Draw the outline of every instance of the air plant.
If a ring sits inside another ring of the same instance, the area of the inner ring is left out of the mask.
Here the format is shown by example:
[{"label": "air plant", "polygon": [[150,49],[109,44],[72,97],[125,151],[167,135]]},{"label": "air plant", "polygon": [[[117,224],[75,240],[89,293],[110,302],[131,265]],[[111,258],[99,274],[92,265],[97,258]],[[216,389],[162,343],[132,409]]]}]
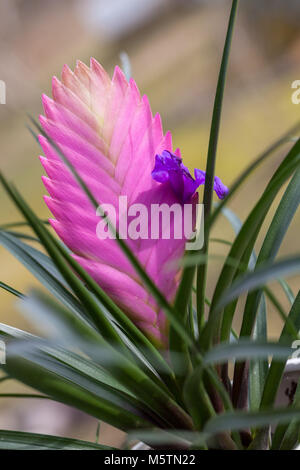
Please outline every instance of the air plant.
[{"label": "air plant", "polygon": [[[294,295],[285,278],[300,271],[300,255],[274,260],[300,202],[300,140],[296,141],[274,173],[263,193],[242,224],[228,207],[228,203],[249,175],[294,134],[299,125],[289,131],[254,161],[228,190],[214,173],[223,96],[230,48],[238,1],[233,0],[214,105],[206,171],[196,169],[193,177],[184,165],[179,150],[173,150],[170,132],[164,135],[159,115],[153,117],[147,98],[141,96],[133,79],[127,80],[120,69],[116,67],[112,80],[96,60],[92,59],[90,68],[79,62],[73,72],[67,67],[63,68],[62,81],[53,80],[53,99],[43,96],[44,113],[39,124],[33,120],[34,132],[45,154],[41,161],[48,176],[42,179],[50,196],[44,199],[54,217],[49,226],[34,213],[15,187],[1,175],[2,184],[35,236],[10,230],[14,224],[0,226],[0,243],[20,260],[41,282],[51,295],[37,289],[26,296],[2,281],[0,286],[18,298],[19,308],[43,331],[40,337],[1,323],[0,331],[6,350],[5,376],[1,380],[14,378],[42,393],[43,398],[59,401],[81,410],[126,432],[128,445],[137,438],[154,448],[202,449],[292,449],[299,443],[300,391],[298,385],[290,407],[274,407],[286,363],[293,351],[292,346],[300,328],[300,294]],[[152,204],[183,205],[189,202],[194,209],[198,201],[197,188],[204,183],[204,246],[196,251],[185,251],[186,237],[166,239],[161,235],[156,239],[123,239],[117,226],[123,214],[118,209],[115,220],[111,220],[104,207],[107,202],[117,209],[118,197],[126,196],[130,203],[140,203],[149,209]],[[212,226],[221,215],[227,217],[236,231],[233,241],[220,240],[229,247],[211,299],[207,299],[206,284]],[[62,438],[0,430],[0,448],[36,448],[105,449],[98,444]],[[285,323],[278,343],[267,340],[267,297]],[[255,254],[254,247],[276,195],[288,183],[265,233],[259,253]],[[267,283],[278,278],[290,301],[290,311],[286,313]],[[233,325],[238,299],[247,293],[240,332],[234,331]],[[100,217],[115,236],[100,240],[96,233]],[[222,201],[213,206],[214,189]],[[38,250],[32,242],[39,242],[42,248]]]}]

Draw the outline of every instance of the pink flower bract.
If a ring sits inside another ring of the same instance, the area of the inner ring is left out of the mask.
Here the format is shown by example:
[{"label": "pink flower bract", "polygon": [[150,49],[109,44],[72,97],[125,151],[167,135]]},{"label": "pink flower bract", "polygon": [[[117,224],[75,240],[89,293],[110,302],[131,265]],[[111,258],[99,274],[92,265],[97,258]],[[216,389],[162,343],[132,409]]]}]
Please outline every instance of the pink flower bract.
[{"label": "pink flower bract", "polygon": [[[78,61],[74,72],[64,65],[61,81],[53,77],[53,99],[43,95],[44,116],[40,117],[41,126],[60,148],[90,189],[99,204],[109,203],[118,208],[118,196],[127,195],[129,204],[140,202],[149,207],[151,203],[171,205],[179,201],[169,184],[161,184],[153,179],[151,175],[155,162],[155,156],[166,150],[180,157],[179,150],[173,151],[171,133],[164,134],[159,114],[153,116],[146,96],[141,97],[134,80],[127,81],[122,71],[116,66],[112,80],[96,60],[91,59],[90,68]],[[94,208],[70,172],[46,138],[40,136],[40,143],[46,156],[40,158],[48,176],[42,178],[50,197],[45,197],[45,201],[55,219],[50,219],[51,226],[72,252],[74,257],[80,264],[143,331],[160,347],[167,346],[167,322],[163,313],[144,287],[133,268],[114,239],[98,240],[96,230],[99,219]],[[167,263],[182,256],[184,252],[185,240],[128,240],[129,245],[149,275],[170,302],[175,299],[178,277],[178,268],[165,269]]]}]

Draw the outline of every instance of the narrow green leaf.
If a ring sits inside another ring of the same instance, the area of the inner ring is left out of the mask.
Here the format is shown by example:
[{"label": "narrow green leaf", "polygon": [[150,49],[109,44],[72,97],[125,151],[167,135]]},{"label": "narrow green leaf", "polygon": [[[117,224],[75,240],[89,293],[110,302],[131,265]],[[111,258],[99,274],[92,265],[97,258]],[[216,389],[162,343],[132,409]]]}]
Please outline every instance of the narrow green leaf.
[{"label": "narrow green leaf", "polygon": [[84,314],[84,309],[80,303],[65,286],[65,281],[62,282],[62,277],[50,258],[34,248],[24,243],[10,234],[0,231],[0,243],[16,257],[50,292],[65,305],[81,315]]},{"label": "narrow green leaf", "polygon": [[[265,382],[269,366],[267,356],[263,360],[253,359],[250,361],[249,372],[249,405],[251,410],[257,410],[259,406],[262,395]],[[267,325],[266,308],[266,304],[264,296],[263,296],[260,303],[257,317],[253,333],[253,340],[260,342],[267,342]]]},{"label": "narrow green leaf", "polygon": [[[89,354],[89,348],[93,348],[93,344],[103,349],[99,353],[99,360],[104,360],[105,354],[111,361],[115,360],[119,362],[123,361],[125,366],[126,362],[122,360],[124,356],[117,355],[116,359],[113,353],[112,355],[111,347],[105,347],[107,346],[98,332],[94,331],[89,324],[79,317],[75,316],[72,312],[62,308],[56,302],[37,291],[33,291],[28,297],[18,304],[21,312],[26,314],[26,317],[33,321],[34,325],[42,325],[42,329],[45,335],[49,338],[53,338],[54,341],[71,347],[76,344],[78,348],[85,347],[85,341],[88,346],[88,350],[84,349],[85,353]],[[148,376],[162,388],[167,392],[169,391],[153,372],[148,371]],[[118,352],[122,354],[122,348]]]},{"label": "narrow green leaf", "polygon": [[217,312],[219,311],[233,300],[237,298],[246,291],[251,291],[266,284],[266,283],[284,276],[291,276],[300,272],[300,256],[296,256],[291,258],[285,258],[274,263],[266,263],[258,267],[254,272],[248,273],[242,276],[236,281],[233,284],[231,288],[226,291],[219,301],[215,308]]},{"label": "narrow green leaf", "polygon": [[284,408],[271,408],[261,411],[245,411],[225,412],[214,417],[209,421],[207,423],[203,431],[205,433],[214,434],[231,430],[241,430],[254,427],[259,428],[280,423],[288,423],[293,419],[300,419],[300,409]]},{"label": "narrow green leaf", "polygon": [[101,421],[98,421],[97,428],[96,427],[95,443],[97,444],[99,443],[100,433],[101,425]]},{"label": "narrow green leaf", "polygon": [[279,301],[274,294],[268,287],[264,286],[264,291],[266,295],[273,305],[279,314],[280,317],[283,322],[286,326],[288,332],[294,340],[299,340],[300,336],[298,331],[294,323],[293,322],[285,312],[283,307],[280,303]]},{"label": "narrow green leaf", "polygon": [[[296,448],[300,441],[300,419],[294,419],[289,423],[284,425],[278,426],[274,434],[272,441],[272,450],[292,450]],[[300,387],[298,383],[292,407],[299,408],[300,406]]]},{"label": "narrow green leaf", "polygon": [[289,285],[285,280],[281,279],[280,278],[279,282],[283,290],[286,295],[287,298],[291,305],[292,305],[295,299],[294,293]]},{"label": "narrow green leaf", "polygon": [[[244,383],[244,390],[239,393],[238,400],[234,400],[236,405],[244,406],[247,401],[247,395],[249,394],[250,409],[257,409],[259,406],[267,372],[269,366],[267,360],[254,359],[250,361],[249,372],[249,387],[246,380]],[[266,306],[265,298],[262,297],[259,308],[258,316],[254,327],[253,338],[263,342],[267,340],[267,329]],[[221,336],[222,341],[226,340],[232,331],[232,322],[235,309],[235,305],[230,304],[224,313],[224,320],[222,325]],[[241,229],[243,224],[237,215],[231,210],[225,207],[220,209],[222,213],[229,221],[236,235],[238,234]],[[252,270],[255,266],[257,258],[253,249],[250,259],[248,268]]]},{"label": "narrow green leaf", "polygon": [[[191,295],[191,291],[190,286],[192,286],[195,272],[194,268],[186,268],[183,272],[181,281],[176,295],[175,304],[175,311],[177,314],[177,320],[187,327],[188,311],[187,307],[188,305],[188,301]],[[188,345],[184,338],[178,334],[177,330],[170,326],[169,337],[170,350],[176,354],[181,354],[181,357],[184,363],[185,376],[188,376],[192,369],[192,365]],[[185,379],[185,378],[182,374],[176,377],[181,388]],[[171,359],[173,366],[176,364],[176,358],[174,363],[174,353],[171,353]]]},{"label": "narrow green leaf", "polygon": [[[221,328],[221,341],[224,341],[228,339],[231,333],[232,327],[232,323],[236,306],[237,301],[231,304],[225,309],[223,322]],[[236,235],[239,233],[243,225],[240,219],[231,209],[224,207],[221,212],[230,223]],[[243,271],[252,270],[256,263],[256,255],[253,249],[251,254],[248,266],[234,260],[227,255],[226,263],[230,262],[234,268],[234,262],[237,268],[236,277],[239,273],[237,272],[241,270]],[[262,304],[262,309],[266,305]]]},{"label": "narrow green leaf", "polygon": [[121,340],[115,328],[109,321],[103,312],[98,303],[82,282],[74,273],[70,267],[68,266],[55,245],[54,239],[25,202],[19,193],[7,183],[2,174],[0,174],[0,180],[8,193],[30,224],[37,235],[43,243],[49,254],[55,262],[56,267],[69,285],[86,308],[86,313],[89,314],[91,319],[104,337],[109,339],[113,344],[117,344],[124,349],[125,354],[129,353]]},{"label": "narrow green leaf", "polygon": [[0,398],[20,398],[22,399],[26,398],[33,399],[47,399],[47,400],[51,399],[51,398],[45,395],[35,394],[31,394],[13,393],[0,393]]},{"label": "narrow green leaf", "polygon": [[17,238],[18,238],[29,241],[34,242],[39,242],[39,239],[30,235],[20,232],[16,231],[6,230],[5,232]]},{"label": "narrow green leaf", "polygon": [[[41,354],[48,356],[68,366],[77,372],[95,380],[99,383],[126,394],[130,394],[129,390],[120,384],[117,380],[112,377],[112,375],[98,364],[96,364],[89,359],[84,358],[83,356],[67,350],[56,345],[46,343],[43,339],[29,333],[7,325],[0,323],[0,333],[7,337],[22,340],[27,340],[30,342],[34,342],[35,348],[37,348]],[[3,378],[3,380],[11,378],[8,376]]]},{"label": "narrow green leaf", "polygon": [[218,364],[225,363],[230,360],[261,358],[265,358],[269,356],[282,359],[282,358],[287,359],[293,352],[292,348],[277,343],[256,341],[245,339],[240,339],[233,343],[221,343],[213,348],[204,355],[203,359],[205,364]]},{"label": "narrow green leaf", "polygon": [[[261,249],[257,259],[255,270],[266,262],[270,263],[276,256],[289,226],[300,203],[300,167],[295,173],[288,185],[276,211],[266,235]],[[248,294],[243,315],[243,319],[240,333],[241,337],[246,337],[250,336],[255,324],[257,310],[263,295],[263,287]],[[243,382],[243,378],[245,371],[245,363],[237,363],[235,367],[235,374],[233,386],[233,399],[235,403],[241,392],[241,385]]]},{"label": "narrow green leaf", "polygon": [[[19,222],[14,222],[0,225],[0,230],[6,230],[12,228],[21,227],[25,226],[30,227],[30,224],[26,221],[17,221]],[[44,220],[40,219],[40,222],[44,224],[49,225],[49,224],[48,220]]]},{"label": "narrow green leaf", "polygon": [[[66,352],[62,349],[55,348],[42,339],[8,326],[1,324],[0,331],[5,333],[7,361],[3,368],[13,377],[43,393],[55,400],[78,408],[121,429],[125,430],[138,426],[144,427],[149,425],[146,420],[141,418],[136,406],[136,400],[124,389],[111,379],[99,367],[75,354]],[[9,341],[9,337],[19,338],[19,341]]]},{"label": "narrow green leaf", "polygon": [[187,378],[184,387],[184,396],[185,402],[192,417],[193,417],[193,421],[197,430],[202,430],[204,425],[210,418],[216,414],[214,408],[212,404],[209,396],[205,388],[203,381],[203,377],[204,369],[202,364],[196,368],[191,376]]},{"label": "narrow green leaf", "polygon": [[[285,367],[286,361],[281,361],[273,360],[269,369],[265,385],[261,402],[260,409],[264,409],[265,408],[273,405],[275,400],[282,376]],[[292,306],[288,317],[294,324],[297,329],[300,330],[300,290]],[[279,341],[280,344],[291,346],[293,339],[289,331],[287,324],[285,324],[282,331]]]},{"label": "narrow green leaf", "polygon": [[[275,197],[284,183],[290,176],[298,166],[300,161],[300,138],[279,166],[271,179],[264,192],[244,223],[241,230],[236,238],[228,255],[231,258],[236,258],[237,261],[247,264],[250,258],[256,240],[263,222],[272,204]],[[222,311],[216,311],[215,307],[225,291],[231,284],[236,274],[237,270],[229,265],[224,265],[218,280],[212,300],[212,306],[203,336],[203,348],[208,348],[212,341],[217,341],[219,337],[223,318]]]},{"label": "narrow green leaf", "polygon": [[213,242],[223,244],[230,246],[232,246],[232,242],[231,242],[228,240],[223,239],[219,238],[210,238],[210,242]]},{"label": "narrow green leaf", "polygon": [[[203,202],[204,206],[204,217],[205,221],[204,232],[204,245],[201,251],[204,255],[208,253],[210,226],[211,225],[207,223],[210,217],[212,203],[213,189],[218,142],[221,119],[222,106],[228,65],[230,51],[234,27],[239,0],[233,0],[229,20],[221,64],[217,86],[213,111],[208,151],[207,160]],[[203,324],[207,271],[207,262],[197,268],[197,308],[199,331],[203,328]]]},{"label": "narrow green leaf", "polygon": [[0,282],[0,287],[8,292],[9,292],[17,297],[22,298],[24,297],[24,294],[23,294],[17,290],[12,287],[1,281]]},{"label": "narrow green leaf", "polygon": [[[113,315],[120,324],[133,340],[137,347],[143,351],[146,357],[152,365],[157,366],[162,376],[166,382],[171,385],[171,389],[176,391],[176,386],[173,377],[173,373],[158,351],[143,334],[113,302],[78,264],[68,253],[61,243],[49,235],[55,246],[94,293],[100,301]],[[75,312],[82,313],[83,311],[81,305],[65,288],[66,282],[56,267],[52,259],[48,257],[34,248],[3,232],[0,232],[0,238],[7,248],[36,275],[49,290],[68,307],[75,308]],[[53,249],[51,253],[57,253]],[[65,284],[60,286],[60,282]],[[48,238],[43,237],[44,240]]]},{"label": "narrow green leaf", "polygon": [[[265,238],[256,263],[257,268],[267,261],[270,262],[275,259],[276,254],[277,254],[287,230],[300,203],[300,167],[295,173],[288,186],[282,198],[273,218]],[[257,310],[263,291],[259,289],[248,295],[243,316],[243,320],[241,330],[241,336],[249,336],[253,329]]]},{"label": "narrow green leaf", "polygon": [[229,188],[229,192],[226,198],[218,204],[216,208],[211,215],[209,222],[211,226],[215,223],[218,217],[230,200],[245,181],[261,163],[262,163],[284,144],[290,141],[290,137],[300,128],[300,123],[297,123],[284,134],[276,141],[258,156],[242,173],[234,182]]},{"label": "narrow green leaf", "polygon": [[[110,371],[121,383],[135,394],[146,405],[160,416],[174,425],[174,421],[179,420],[187,427],[191,426],[189,418],[184,411],[158,383],[150,379],[143,370],[138,368],[134,363],[130,362],[124,354],[113,345],[108,343],[94,330],[80,318],[75,316],[69,311],[61,307],[51,299],[47,299],[44,294],[38,293],[38,299],[36,294],[36,300],[45,307],[38,310],[46,314],[45,318],[50,314],[61,328],[64,327],[63,331],[72,335],[70,339],[74,338],[74,342],[87,354],[97,362],[101,359],[101,349],[98,354],[96,346],[108,351],[106,352],[111,356]],[[29,298],[22,302],[25,304],[31,301]]]},{"label": "narrow green leaf", "polygon": [[[218,399],[222,404],[225,410],[230,411],[233,409],[231,399],[227,391],[214,368],[204,362],[198,366],[188,378],[184,386],[184,399],[193,418],[196,428],[202,430],[203,426],[209,418],[215,415],[215,411],[211,401],[209,393],[213,390],[215,398],[218,397]],[[232,437],[234,441],[232,445],[240,448],[242,447],[240,437],[237,433],[233,432]],[[231,436],[223,436],[227,441],[231,441]]]},{"label": "narrow green leaf", "polygon": [[25,432],[4,430],[0,430],[0,449],[5,450],[115,450],[114,448],[102,445],[80,440],[44,434],[40,434]]},{"label": "narrow green leaf", "polygon": [[75,384],[66,379],[63,379],[56,374],[37,365],[30,361],[19,356],[10,355],[10,346],[8,343],[7,348],[7,363],[2,367],[13,377],[43,393],[45,393],[56,400],[79,409],[125,431],[131,428],[141,427],[143,428],[149,425],[146,421],[119,407]]}]

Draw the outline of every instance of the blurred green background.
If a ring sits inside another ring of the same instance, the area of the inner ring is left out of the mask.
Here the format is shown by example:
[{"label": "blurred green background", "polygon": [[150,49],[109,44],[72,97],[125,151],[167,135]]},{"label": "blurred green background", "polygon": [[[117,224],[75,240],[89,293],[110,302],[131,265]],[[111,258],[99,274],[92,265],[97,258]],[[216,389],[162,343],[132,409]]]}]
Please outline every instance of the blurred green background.
[{"label": "blurred green background", "polygon": [[[161,113],[165,130],[172,130],[176,146],[181,148],[185,163],[192,169],[196,167],[205,169],[207,146],[213,99],[231,1],[225,0],[0,0],[0,79],[6,83],[6,104],[0,104],[1,170],[15,183],[32,206],[43,219],[49,215],[41,197],[45,192],[41,182],[42,171],[38,158],[40,150],[28,131],[26,113],[36,116],[42,111],[40,96],[44,92],[51,95],[51,75],[59,76],[64,62],[73,68],[77,58],[88,64],[90,56],[96,57],[111,74],[115,65],[120,63],[119,52],[126,51],[130,58],[133,75],[141,91],[149,96],[153,111]],[[300,106],[292,103],[292,82],[300,78],[300,2],[296,0],[251,0],[241,2],[234,38],[225,98],[218,156],[217,173],[228,186],[252,159],[300,118]],[[15,401],[0,399],[0,428],[15,429],[62,434],[89,439],[94,439],[96,421],[56,403],[27,402],[23,400]],[[264,166],[257,171],[229,205],[243,220],[261,193],[277,165],[291,144],[287,145]],[[0,279],[23,292],[38,283],[13,257],[0,247]],[[14,298],[4,291],[0,291],[0,321],[23,328],[32,328],[17,311]],[[284,255],[299,252],[300,214],[291,225],[279,254]],[[19,220],[19,215],[1,189],[1,223]],[[104,424],[101,433],[101,442],[118,444],[123,436]],[[222,218],[215,229],[215,235],[231,240],[233,236],[229,223]],[[280,330],[280,320],[270,307],[269,336],[275,338]],[[209,293],[213,290],[215,275],[220,265],[213,261],[210,266]],[[21,386],[7,382],[1,385],[1,392],[24,390]],[[275,283],[272,287],[287,308],[287,302]],[[223,254],[224,248],[212,243],[211,252]],[[299,278],[294,277],[290,282],[295,293],[299,287]]]}]

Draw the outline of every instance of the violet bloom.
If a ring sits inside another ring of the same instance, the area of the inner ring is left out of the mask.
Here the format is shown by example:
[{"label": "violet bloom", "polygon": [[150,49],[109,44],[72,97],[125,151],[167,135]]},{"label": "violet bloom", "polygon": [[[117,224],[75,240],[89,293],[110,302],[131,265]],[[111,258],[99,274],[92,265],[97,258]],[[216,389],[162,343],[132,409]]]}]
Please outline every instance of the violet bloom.
[{"label": "violet bloom", "polygon": [[[164,150],[161,154],[157,154],[155,158],[155,166],[152,172],[152,176],[154,180],[160,183],[165,183],[169,182],[174,192],[178,197],[181,202],[185,203],[191,200],[192,197],[195,193],[199,186],[205,184],[205,177],[206,173],[202,170],[196,169],[194,170],[195,180],[191,175],[187,167],[183,165],[181,158],[167,150]],[[228,189],[217,176],[214,179],[214,190],[220,199],[224,199],[228,192]]]}]

